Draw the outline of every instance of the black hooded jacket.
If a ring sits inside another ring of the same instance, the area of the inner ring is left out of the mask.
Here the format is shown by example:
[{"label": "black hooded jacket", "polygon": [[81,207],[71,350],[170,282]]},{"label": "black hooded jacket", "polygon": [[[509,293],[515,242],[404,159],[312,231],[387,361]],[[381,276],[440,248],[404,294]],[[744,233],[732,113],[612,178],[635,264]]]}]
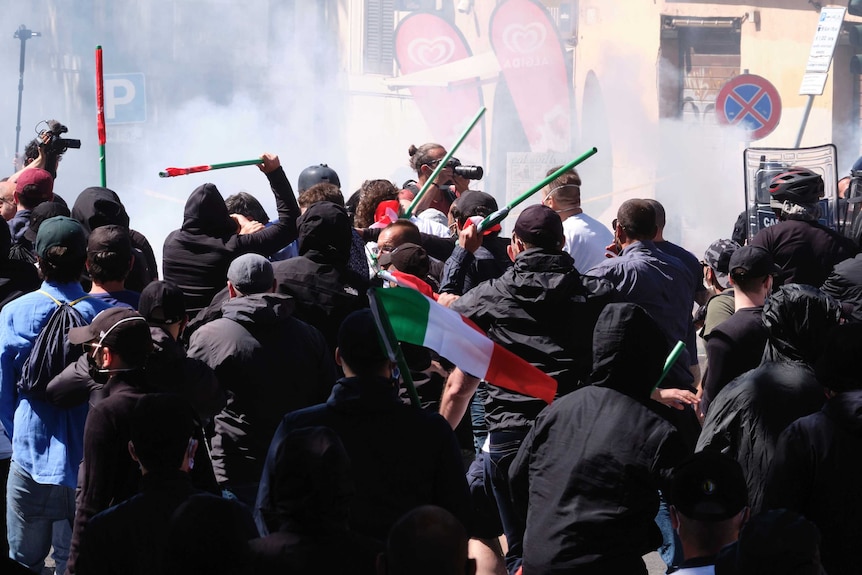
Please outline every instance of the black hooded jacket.
[{"label": "black hooded jacket", "polygon": [[593,346],[592,384],[560,398],[541,412],[509,469],[512,495],[517,511],[526,518],[523,563],[525,573],[574,573],[581,566],[600,560],[625,559],[637,562],[641,556],[657,548],[662,539],[654,520],[659,504],[658,491],[671,469],[690,453],[675,426],[661,415],[667,408],[650,400],[650,393],[659,376],[667,349],[666,338],[644,309],[633,304],[611,304],[604,308],[596,324]]},{"label": "black hooded jacket", "polygon": [[[559,396],[573,391],[589,378],[593,329],[601,309],[614,295],[611,284],[605,280],[580,275],[574,266],[572,258],[565,252],[531,248],[519,254],[513,266],[498,278],[479,284],[453,303],[451,308],[474,322],[487,333],[488,337],[557,380]],[[490,384],[485,416],[491,430],[526,429],[545,405],[544,401],[495,386]]]},{"label": "black hooded jacket", "polygon": [[257,483],[260,479],[265,457],[273,435],[285,413],[325,401],[336,379],[333,357],[318,330],[292,316],[293,301],[282,294],[263,293],[229,299],[222,307],[222,317],[202,326],[192,336],[188,353],[189,357],[202,360],[212,368],[227,396],[227,404],[215,418],[215,435],[212,445],[213,465],[219,484]]},{"label": "black hooded jacket", "polygon": [[338,329],[343,319],[353,311],[368,307],[367,290],[369,286],[368,279],[360,276],[348,269],[352,231],[347,213],[342,207],[330,202],[316,202],[298,219],[299,257],[273,263],[273,269],[280,293],[291,295],[296,303],[295,316],[320,330],[331,349],[335,349]]},{"label": "black hooded jacket", "polygon": [[209,304],[214,295],[225,286],[227,271],[233,259],[246,253],[256,253],[268,257],[296,239],[296,219],[299,214],[299,208],[283,169],[279,167],[266,175],[275,196],[278,218],[272,225],[252,234],[238,235],[236,222],[230,217],[221,194],[214,184],[209,183],[198,187],[190,196],[186,202],[182,227],[168,234],[163,247],[163,265],[164,279],[179,286],[185,295],[186,307],[190,317]]},{"label": "black hooded jacket", "polygon": [[375,574],[376,554],[383,550],[380,543],[352,532],[348,525],[350,500],[355,492],[348,455],[334,430],[323,427],[306,427],[290,433],[274,448],[267,476],[263,481],[268,487],[268,497],[259,502],[258,518],[266,524],[269,535],[250,541],[255,573]]},{"label": "black hooded jacket", "polygon": [[760,366],[738,377],[722,389],[710,405],[697,445],[696,450],[712,449],[721,451],[736,459],[742,467],[748,486],[750,507],[754,515],[763,508],[763,487],[772,464],[779,435],[792,421],[820,410],[825,398],[822,386],[818,383],[812,365],[821,353],[828,330],[839,323],[840,307],[836,301],[814,288],[797,284],[783,285],[764,305],[763,318],[769,333],[769,340]]},{"label": "black hooded jacket", "polygon": [[785,508],[799,512],[819,528],[822,536],[820,548],[823,565],[829,575],[858,574],[862,560],[862,525],[859,520],[862,503],[859,487],[862,482],[862,402],[862,390],[853,390],[840,393],[828,400],[820,411],[797,420],[781,434],[773,465],[764,495],[765,507],[770,509]]},{"label": "black hooded jacket", "polygon": [[89,187],[82,191],[77,198],[71,212],[71,216],[82,224],[88,234],[94,229],[106,225],[119,225],[128,229],[135,259],[133,266],[126,280],[126,288],[132,291],[141,292],[150,282],[158,279],[158,271],[153,249],[144,235],[137,231],[129,229],[130,219],[118,195],[112,190],[101,187]]},{"label": "black hooded jacket", "polygon": [[844,260],[835,266],[821,288],[824,292],[841,302],[849,319],[855,322],[862,322],[862,254],[858,254],[854,257]]}]

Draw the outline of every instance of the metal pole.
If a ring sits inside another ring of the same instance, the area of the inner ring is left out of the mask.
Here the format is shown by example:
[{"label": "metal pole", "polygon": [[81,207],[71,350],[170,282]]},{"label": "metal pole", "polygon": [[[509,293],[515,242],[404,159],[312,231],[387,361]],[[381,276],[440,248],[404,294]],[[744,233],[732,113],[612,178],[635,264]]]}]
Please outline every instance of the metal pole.
[{"label": "metal pole", "polygon": [[802,120],[797,137],[795,143],[794,148],[799,148],[806,126],[811,110],[813,103],[814,95],[809,95],[804,112]]},{"label": "metal pole", "polygon": [[18,158],[20,138],[21,118],[23,88],[23,83],[25,64],[26,41],[33,37],[41,36],[41,34],[28,29],[23,24],[15,31],[14,38],[20,40],[20,52],[19,73],[18,96],[17,119],[16,128],[15,157]]}]

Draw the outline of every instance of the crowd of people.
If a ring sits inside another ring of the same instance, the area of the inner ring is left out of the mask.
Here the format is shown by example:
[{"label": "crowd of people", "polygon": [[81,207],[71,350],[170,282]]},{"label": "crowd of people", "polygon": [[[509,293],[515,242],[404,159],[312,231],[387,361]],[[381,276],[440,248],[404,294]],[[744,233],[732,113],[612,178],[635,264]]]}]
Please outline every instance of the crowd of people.
[{"label": "crowd of people", "polygon": [[[862,352],[862,258],[855,243],[818,222],[824,180],[804,168],[790,168],[768,184],[778,223],[741,242],[719,238],[701,258],[665,239],[666,209],[654,198],[622,202],[610,229],[582,211],[580,175],[573,169],[561,173],[516,218],[506,239],[498,225],[483,229],[478,223],[499,209],[493,195],[471,189],[441,145],[430,143],[408,150],[417,179],[398,186],[386,180],[367,180],[353,194],[344,194],[337,172],[323,163],[299,173],[296,194],[276,154],[262,154],[259,166],[275,198],[277,218],[271,221],[255,195],[244,191],[227,197],[211,182],[195,188],[185,204],[182,226],[163,242],[161,275],[150,242],[134,228],[117,192],[94,186],[80,192],[71,210],[55,189],[56,170],[37,145],[26,166],[0,183],[0,307],[0,434],[5,572],[41,572],[50,553],[57,574],[174,573],[578,574],[647,573],[643,556],[657,550],[671,572],[687,574],[856,574],[862,561],[862,504],[853,493],[862,476],[862,375],[854,367],[855,352]],[[555,380],[553,403],[507,388],[488,371],[484,380],[425,347],[404,343],[393,351],[371,289],[419,290],[437,305],[456,311],[494,342]]]}]

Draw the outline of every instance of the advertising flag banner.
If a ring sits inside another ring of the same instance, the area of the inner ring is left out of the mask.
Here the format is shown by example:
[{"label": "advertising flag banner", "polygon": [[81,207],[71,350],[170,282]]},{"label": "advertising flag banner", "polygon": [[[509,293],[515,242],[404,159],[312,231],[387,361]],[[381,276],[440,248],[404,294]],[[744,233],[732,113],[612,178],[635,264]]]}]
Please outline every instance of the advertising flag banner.
[{"label": "advertising flag banner", "polygon": [[[405,75],[431,69],[467,58],[472,55],[468,44],[458,29],[450,22],[436,14],[415,11],[399,23],[395,33],[395,54],[400,73]],[[437,142],[444,146],[456,140],[473,118],[477,109],[482,107],[482,96],[477,77],[455,82],[443,82],[439,85],[423,85],[411,86],[409,90]],[[480,163],[483,159],[483,125],[472,131],[460,147],[458,157],[466,163],[473,162]]]},{"label": "advertising flag banner", "polygon": [[501,67],[502,73],[528,140],[531,152],[568,151],[571,146],[571,84],[565,61],[565,50],[554,22],[547,10],[538,2],[531,0],[506,0],[499,5],[492,14],[490,24],[490,36],[491,44]]}]

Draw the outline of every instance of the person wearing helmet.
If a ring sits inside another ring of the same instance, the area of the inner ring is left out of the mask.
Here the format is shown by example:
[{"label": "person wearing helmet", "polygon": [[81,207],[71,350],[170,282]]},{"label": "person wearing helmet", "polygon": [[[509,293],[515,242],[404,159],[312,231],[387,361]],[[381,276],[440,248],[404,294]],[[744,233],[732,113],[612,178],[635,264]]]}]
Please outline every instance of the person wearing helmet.
[{"label": "person wearing helmet", "polygon": [[332,184],[340,188],[340,180],[337,173],[326,164],[322,164],[307,167],[300,173],[297,183],[297,193],[301,193],[316,184],[321,183],[327,183]]},{"label": "person wearing helmet", "polygon": [[854,255],[859,249],[853,241],[819,223],[820,212],[819,201],[824,194],[824,185],[822,177],[809,169],[801,167],[792,167],[774,177],[769,185],[770,205],[780,219],[779,223],[761,230],[751,241],[751,245],[763,247],[770,252],[775,262],[782,270],[774,282],[773,291],[785,283],[800,283],[820,287],[836,264]]}]

